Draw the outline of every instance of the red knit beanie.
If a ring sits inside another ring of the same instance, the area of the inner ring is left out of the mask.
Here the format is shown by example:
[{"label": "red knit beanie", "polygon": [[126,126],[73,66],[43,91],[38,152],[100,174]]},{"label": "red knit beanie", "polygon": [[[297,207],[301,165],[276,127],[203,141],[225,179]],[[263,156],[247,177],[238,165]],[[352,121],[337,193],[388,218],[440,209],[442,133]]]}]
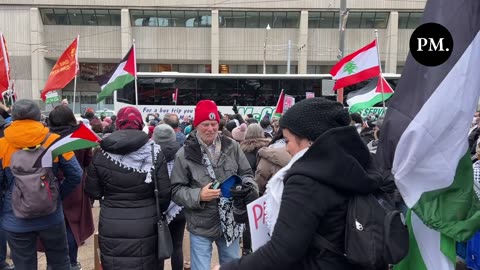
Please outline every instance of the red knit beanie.
[{"label": "red knit beanie", "polygon": [[136,108],[131,106],[127,106],[119,110],[117,115],[116,124],[117,129],[121,130],[128,129],[133,129],[142,130],[144,126],[141,113]]},{"label": "red knit beanie", "polygon": [[195,128],[198,124],[199,124],[204,121],[211,120],[213,120],[219,123],[220,119],[217,106],[214,101],[210,100],[202,100],[197,103],[197,104],[195,108],[194,123],[193,123]]}]

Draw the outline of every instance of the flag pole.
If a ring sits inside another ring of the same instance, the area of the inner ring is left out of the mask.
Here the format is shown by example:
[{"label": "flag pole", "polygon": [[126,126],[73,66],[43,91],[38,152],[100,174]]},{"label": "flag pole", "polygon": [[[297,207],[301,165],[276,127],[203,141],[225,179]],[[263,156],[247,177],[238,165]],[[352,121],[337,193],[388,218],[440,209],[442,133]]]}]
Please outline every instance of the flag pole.
[{"label": "flag pole", "polygon": [[136,52],[135,39],[133,39],[133,44],[134,62],[134,70],[135,74],[134,78],[135,82],[135,95],[136,105],[140,104],[139,103],[138,98],[137,78],[137,69]]},{"label": "flag pole", "polygon": [[78,58],[79,40],[79,35],[77,35],[77,47],[75,51],[76,70],[75,74],[74,83],[73,103],[72,110],[73,114],[75,114],[76,98],[77,79],[77,78],[79,66],[78,63]]},{"label": "flag pole", "polygon": [[375,35],[376,45],[378,58],[380,73],[380,75],[378,79],[381,87],[381,91],[382,101],[383,110],[385,113],[386,108],[385,103],[384,93],[383,80],[383,76],[381,62],[379,50],[378,33],[378,29],[375,29],[374,31]]}]

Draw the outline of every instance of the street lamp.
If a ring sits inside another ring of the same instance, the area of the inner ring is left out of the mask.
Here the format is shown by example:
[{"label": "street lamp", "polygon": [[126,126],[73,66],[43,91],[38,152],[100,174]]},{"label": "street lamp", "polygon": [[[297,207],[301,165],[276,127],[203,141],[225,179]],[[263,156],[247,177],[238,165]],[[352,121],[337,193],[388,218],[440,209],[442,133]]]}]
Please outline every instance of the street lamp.
[{"label": "street lamp", "polygon": [[268,31],[271,29],[268,23],[266,28],[265,35],[264,46],[263,63],[263,74],[266,74],[266,47],[268,36]]}]

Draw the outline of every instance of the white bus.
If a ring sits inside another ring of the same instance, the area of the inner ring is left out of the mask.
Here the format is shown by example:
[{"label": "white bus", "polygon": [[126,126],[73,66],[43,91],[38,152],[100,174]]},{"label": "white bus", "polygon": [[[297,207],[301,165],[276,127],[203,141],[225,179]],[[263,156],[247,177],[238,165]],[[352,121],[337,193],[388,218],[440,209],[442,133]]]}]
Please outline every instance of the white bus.
[{"label": "white bus", "polygon": [[[280,93],[283,88],[285,94],[293,96],[298,101],[306,98],[306,92],[314,92],[316,97],[322,96],[336,101],[336,96],[331,90],[333,84],[331,74],[224,74],[163,72],[161,73],[139,72],[137,82],[138,91],[136,94],[133,82],[122,89],[114,92],[114,109],[117,113],[120,108],[127,106],[136,106],[144,117],[150,113],[159,113],[161,118],[165,113],[176,113],[182,120],[185,115],[193,117],[195,105],[199,100],[206,99],[214,100],[222,114],[233,114],[232,106],[235,102],[241,115],[253,114],[255,118],[260,119],[267,114],[272,115],[274,111]],[[394,90],[400,76],[395,74],[383,74]],[[368,81],[345,88],[345,95],[364,86]],[[177,88],[178,94],[177,105],[174,104],[172,96]]]}]

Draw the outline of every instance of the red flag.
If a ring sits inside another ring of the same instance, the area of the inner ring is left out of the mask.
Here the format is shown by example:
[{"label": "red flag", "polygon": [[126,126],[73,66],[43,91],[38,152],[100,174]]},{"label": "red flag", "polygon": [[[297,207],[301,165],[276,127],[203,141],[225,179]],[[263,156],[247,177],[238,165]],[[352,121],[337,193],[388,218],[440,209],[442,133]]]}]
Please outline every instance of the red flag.
[{"label": "red flag", "polygon": [[64,88],[76,75],[78,70],[78,61],[77,57],[78,45],[78,38],[76,38],[71,44],[64,52],[57,61],[50,73],[49,77],[43,90],[41,94],[42,101],[46,101],[46,93],[56,90]]},{"label": "red flag", "polygon": [[178,95],[178,88],[176,88],[174,93],[172,95],[173,101],[175,104],[176,105],[177,105]]},{"label": "red flag", "polygon": [[6,44],[5,38],[1,32],[0,35],[0,93],[2,93],[6,90],[9,89],[10,81],[10,65],[7,47]]},{"label": "red flag", "polygon": [[281,116],[283,114],[285,99],[285,97],[283,89],[282,89],[278,100],[274,114],[274,115]]}]

